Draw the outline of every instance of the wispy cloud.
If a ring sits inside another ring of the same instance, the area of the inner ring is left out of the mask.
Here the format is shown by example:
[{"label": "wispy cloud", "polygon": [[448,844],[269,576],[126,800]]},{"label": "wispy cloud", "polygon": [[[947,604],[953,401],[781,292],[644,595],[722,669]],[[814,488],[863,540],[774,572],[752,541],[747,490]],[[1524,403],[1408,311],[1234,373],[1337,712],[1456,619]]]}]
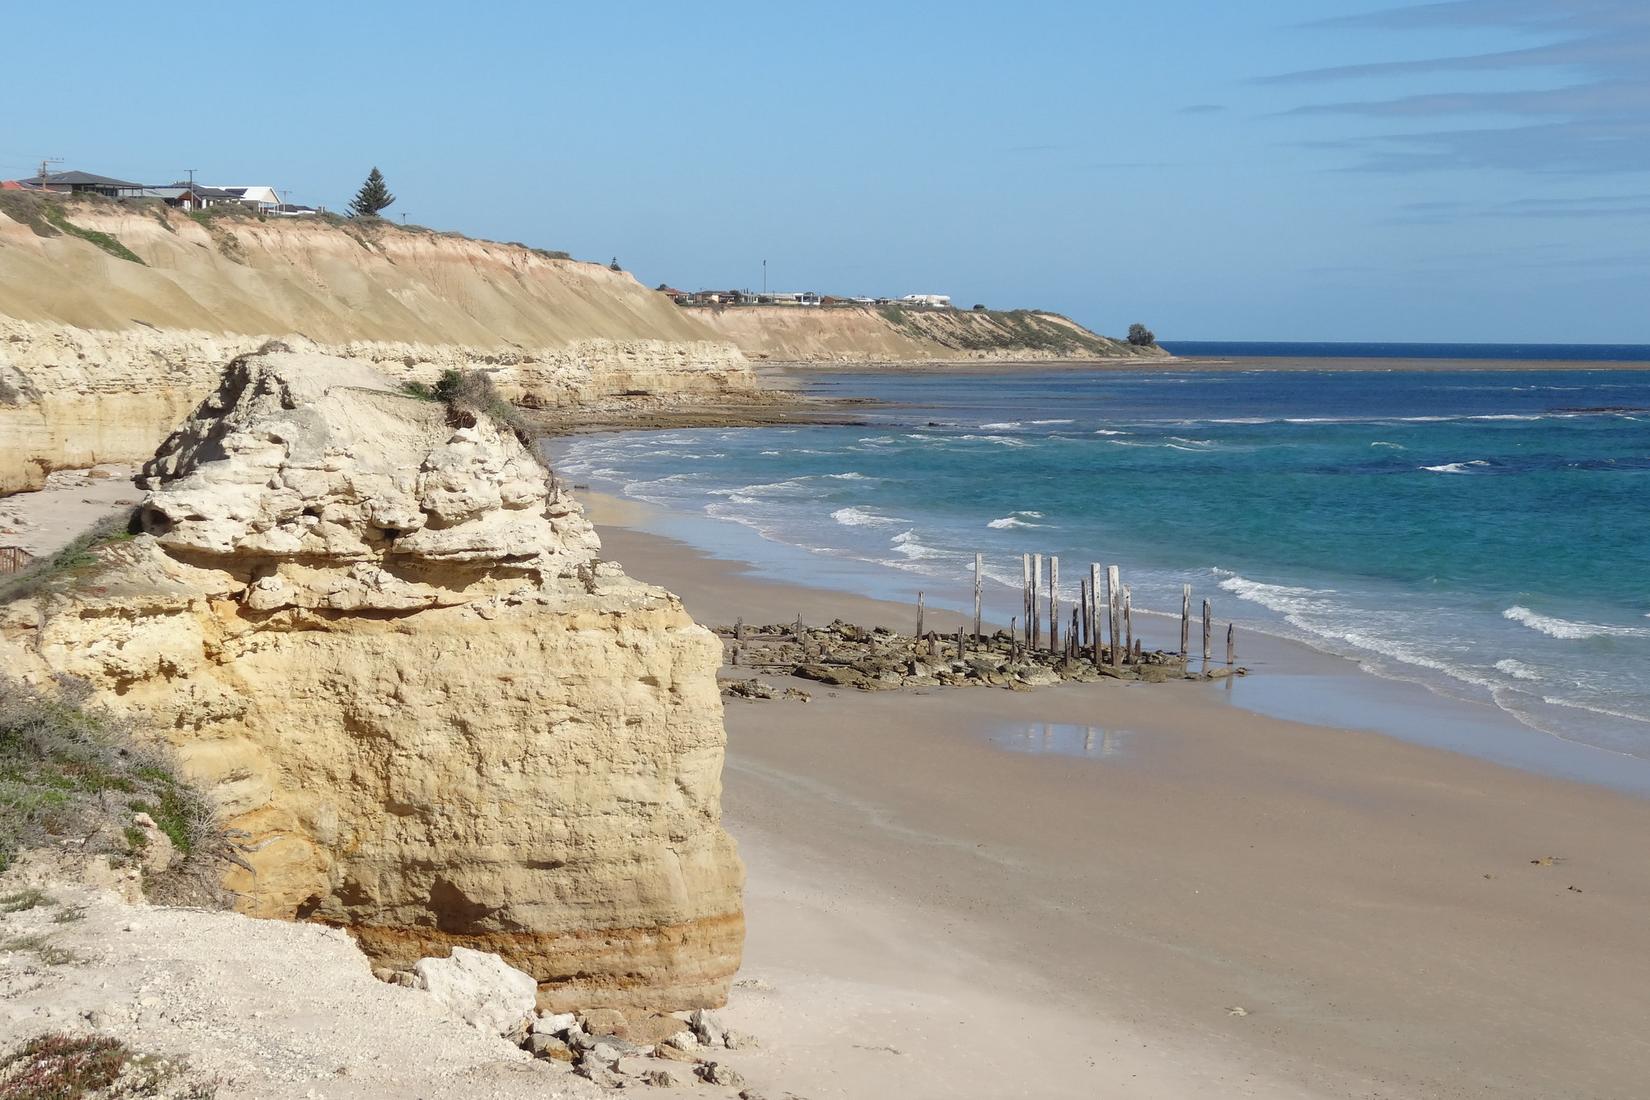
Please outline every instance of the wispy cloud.
[{"label": "wispy cloud", "polygon": [[[1351,138],[1330,144],[1363,155],[1353,167],[1386,173],[1481,168],[1534,172],[1650,172],[1650,1],[1637,0],[1450,0],[1307,23],[1314,29],[1407,30],[1444,28],[1511,31],[1550,39],[1524,48],[1303,70],[1262,77],[1258,82],[1286,86],[1319,86],[1350,80],[1403,79],[1408,85],[1426,77],[1497,73],[1500,87],[1490,90],[1422,92],[1388,97],[1352,98],[1302,104],[1286,114],[1323,114],[1439,121],[1439,129]],[[1449,126],[1450,119],[1493,119],[1501,125]],[[1526,74],[1528,87],[1506,89],[1509,74]]]},{"label": "wispy cloud", "polygon": [[1465,219],[1496,220],[1635,219],[1650,218],[1650,194],[1623,194],[1619,195],[1603,195],[1527,197],[1497,202],[1483,202],[1467,200],[1428,200],[1408,202],[1399,206],[1394,222],[1406,224],[1455,222]]}]

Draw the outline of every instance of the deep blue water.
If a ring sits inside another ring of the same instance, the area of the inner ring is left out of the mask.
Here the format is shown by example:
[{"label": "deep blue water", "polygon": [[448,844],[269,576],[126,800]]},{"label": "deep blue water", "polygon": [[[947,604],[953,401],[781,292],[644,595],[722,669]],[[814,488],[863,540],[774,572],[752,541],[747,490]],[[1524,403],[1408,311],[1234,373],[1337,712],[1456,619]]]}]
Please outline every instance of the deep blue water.
[{"label": "deep blue water", "polygon": [[1167,341],[1161,345],[1172,354],[1185,357],[1214,358],[1395,359],[1557,362],[1650,362],[1650,345],[1450,343],[1224,341]]},{"label": "deep blue water", "polygon": [[931,592],[967,592],[974,551],[984,552],[1003,619],[1016,604],[1022,551],[1060,555],[1068,598],[1089,561],[1121,564],[1138,606],[1178,612],[1181,583],[1215,600],[1217,617],[1357,658],[1375,672],[1420,681],[1446,693],[1493,702],[1538,729],[1597,746],[1650,757],[1650,373],[1630,371],[1294,372],[1145,372],[1058,372],[1003,375],[830,375],[820,392],[876,396],[894,404],[870,412],[873,426],[686,431],[594,437],[565,445],[561,473],[673,509],[746,525],[773,541],[811,550],[837,579],[852,562],[880,563],[916,575]]}]

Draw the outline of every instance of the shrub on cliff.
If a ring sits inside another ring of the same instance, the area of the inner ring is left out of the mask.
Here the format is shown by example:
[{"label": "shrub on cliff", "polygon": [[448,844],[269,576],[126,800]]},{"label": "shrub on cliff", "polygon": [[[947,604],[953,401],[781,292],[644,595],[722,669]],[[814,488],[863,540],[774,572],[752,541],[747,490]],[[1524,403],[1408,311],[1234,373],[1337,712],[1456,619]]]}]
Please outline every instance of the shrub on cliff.
[{"label": "shrub on cliff", "polygon": [[1130,326],[1127,336],[1127,340],[1130,345],[1138,347],[1156,347],[1156,338],[1154,333],[1144,325],[1140,323],[1135,323]]},{"label": "shrub on cliff", "polygon": [[447,405],[449,412],[458,416],[481,414],[487,416],[512,430],[525,445],[530,445],[528,426],[520,411],[499,393],[489,374],[479,370],[446,369],[433,386],[418,382],[406,382],[401,389],[409,395],[425,400],[439,401]]},{"label": "shrub on cliff", "polygon": [[89,527],[55,554],[34,561],[21,571],[0,580],[0,604],[31,597],[66,583],[71,583],[98,570],[105,563],[99,548],[129,540],[137,530],[135,511],[123,511],[108,516]]},{"label": "shrub on cliff", "polygon": [[0,675],[0,870],[4,870],[22,849],[74,841],[76,854],[109,856],[115,864],[143,861],[146,834],[132,823],[137,814],[148,813],[179,859],[145,884],[152,897],[200,902],[216,900],[217,858],[225,852],[224,839],[210,804],[176,775],[168,753],[135,742],[129,723],[91,704],[86,684],[65,679],[52,694]]}]

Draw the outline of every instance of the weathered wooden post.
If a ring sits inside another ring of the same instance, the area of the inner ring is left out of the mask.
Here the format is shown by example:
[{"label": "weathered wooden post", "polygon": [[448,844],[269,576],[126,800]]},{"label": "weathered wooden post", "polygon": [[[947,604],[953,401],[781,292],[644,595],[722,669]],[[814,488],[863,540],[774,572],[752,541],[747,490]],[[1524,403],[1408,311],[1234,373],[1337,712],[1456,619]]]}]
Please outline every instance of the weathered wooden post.
[{"label": "weathered wooden post", "polygon": [[1051,555],[1049,561],[1049,649],[1051,654],[1057,654],[1059,650],[1059,598],[1058,594],[1059,574],[1059,558]]},{"label": "weathered wooden post", "polygon": [[1235,663],[1235,625],[1229,622],[1226,641],[1226,663],[1229,667]]},{"label": "weathered wooden post", "polygon": [[1031,617],[1029,624],[1029,648],[1033,653],[1038,649],[1041,637],[1041,607],[1039,601],[1042,586],[1043,568],[1043,556],[1039,553],[1033,553],[1033,579]]},{"label": "weathered wooden post", "polygon": [[1078,619],[1077,640],[1079,648],[1086,648],[1088,640],[1087,629],[1087,622],[1089,611],[1087,584],[1085,579],[1080,578],[1079,583]]},{"label": "weathered wooden post", "polygon": [[1032,574],[1031,557],[1029,553],[1022,555],[1023,582],[1022,587],[1022,602],[1023,616],[1020,620],[1026,630],[1029,630],[1031,621],[1032,587]]},{"label": "weathered wooden post", "polygon": [[960,662],[965,659],[964,642],[964,629],[959,626],[956,636],[956,642],[957,660]]},{"label": "weathered wooden post", "polygon": [[1132,655],[1136,649],[1132,628],[1132,589],[1126,585],[1122,588],[1125,652]]},{"label": "weathered wooden post", "polygon": [[1009,647],[1011,659],[1015,656],[1018,644],[1018,617],[1011,617],[1011,626],[1009,634]]},{"label": "weathered wooden post", "polygon": [[1071,621],[1067,639],[1067,650],[1066,655],[1068,661],[1076,661],[1081,650],[1080,637],[1080,614],[1078,608],[1073,608],[1071,615]]},{"label": "weathered wooden post", "polygon": [[1142,643],[1140,639],[1135,639],[1131,648],[1133,662],[1137,667],[1142,661]]},{"label": "weathered wooden post", "polygon": [[976,552],[974,564],[974,577],[973,594],[974,600],[973,633],[976,644],[980,641],[982,629],[983,554]]},{"label": "weathered wooden post", "polygon": [[932,659],[937,659],[939,654],[939,641],[936,633],[930,632],[927,636],[927,648],[928,656]]},{"label": "weathered wooden post", "polygon": [[919,590],[917,597],[916,627],[915,636],[919,638],[924,635],[924,620],[925,616],[924,597],[924,592]]},{"label": "weathered wooden post", "polygon": [[1092,647],[1092,659],[1096,669],[1102,665],[1102,634],[1099,617],[1100,568],[1098,564],[1091,562],[1089,580],[1090,604],[1090,643]]},{"label": "weathered wooden post", "polygon": [[736,641],[743,641],[744,637],[744,625],[742,617],[736,620],[734,635]]},{"label": "weathered wooden post", "polygon": [[1202,628],[1202,653],[1204,662],[1207,663],[1211,657],[1212,619],[1212,605],[1209,599],[1203,599],[1202,604],[1203,619]]},{"label": "weathered wooden post", "polygon": [[1190,584],[1184,584],[1182,606],[1179,655],[1184,660],[1189,653],[1191,593],[1192,589]]},{"label": "weathered wooden post", "polygon": [[1107,569],[1107,584],[1108,618],[1110,637],[1111,663],[1113,667],[1121,667],[1124,659],[1121,632],[1121,587],[1119,566],[1109,565]]}]

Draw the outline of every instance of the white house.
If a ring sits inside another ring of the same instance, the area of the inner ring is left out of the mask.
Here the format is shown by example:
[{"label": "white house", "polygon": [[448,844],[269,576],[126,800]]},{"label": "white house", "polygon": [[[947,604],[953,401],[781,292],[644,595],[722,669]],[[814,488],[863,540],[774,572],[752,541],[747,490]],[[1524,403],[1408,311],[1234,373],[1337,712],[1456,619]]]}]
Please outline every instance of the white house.
[{"label": "white house", "polygon": [[949,295],[927,294],[910,294],[901,298],[900,301],[907,304],[935,308],[950,308],[952,303]]},{"label": "white house", "polygon": [[214,189],[226,192],[236,200],[261,211],[267,212],[283,205],[284,201],[275,189],[269,186],[246,186],[219,186]]}]

